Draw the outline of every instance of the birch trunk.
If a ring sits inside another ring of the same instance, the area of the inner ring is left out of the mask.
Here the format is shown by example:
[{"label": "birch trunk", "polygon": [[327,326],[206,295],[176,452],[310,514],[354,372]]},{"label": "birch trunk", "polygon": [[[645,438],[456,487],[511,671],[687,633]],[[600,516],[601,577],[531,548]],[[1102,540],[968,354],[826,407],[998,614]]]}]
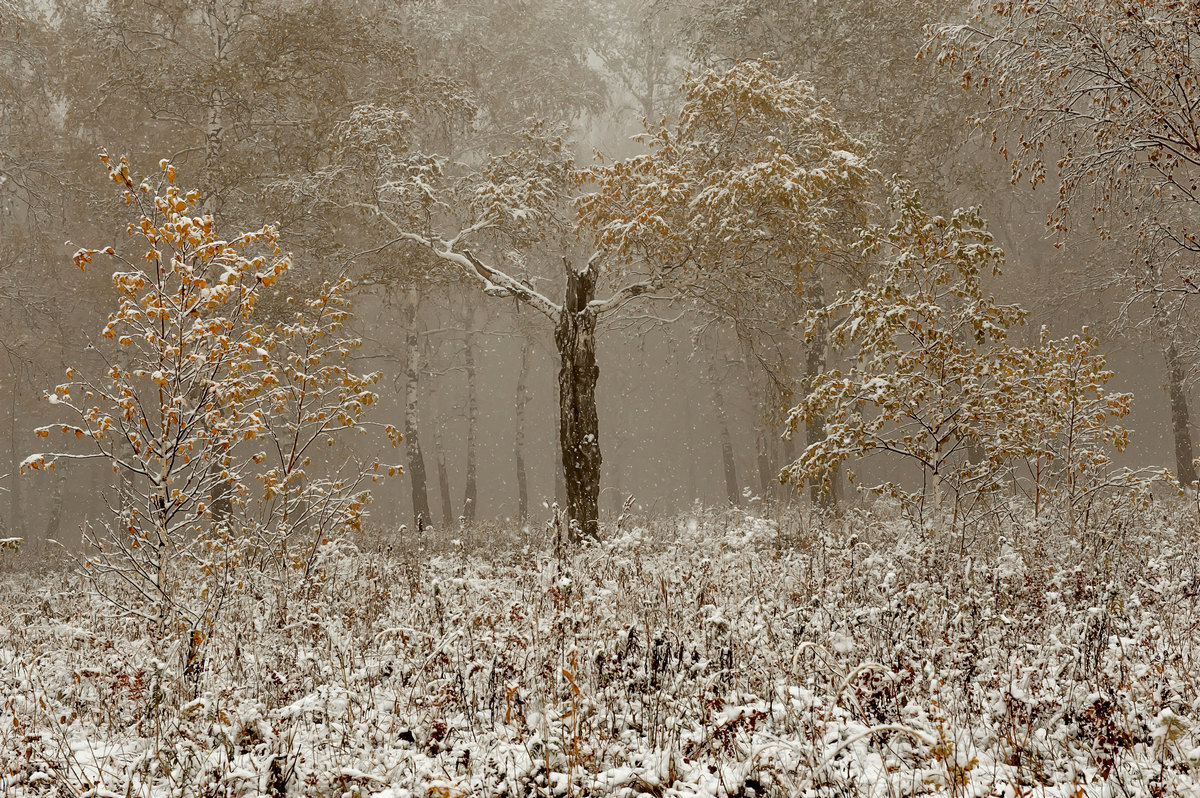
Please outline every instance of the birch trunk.
[{"label": "birch trunk", "polygon": [[1164,351],[1167,369],[1167,387],[1170,400],[1172,432],[1178,479],[1182,485],[1189,487],[1198,479],[1193,461],[1193,445],[1185,384],[1185,370],[1178,353],[1174,332],[1166,331],[1167,341]]},{"label": "birch trunk", "polygon": [[476,517],[477,491],[477,437],[479,412],[477,390],[477,375],[473,347],[473,334],[468,333],[464,346],[464,358],[467,394],[467,416],[468,424],[466,440],[466,474],[463,504],[463,517],[469,523],[474,521]]},{"label": "birch trunk", "polygon": [[405,299],[404,311],[406,360],[405,365],[405,404],[404,435],[410,480],[414,529],[418,524],[418,518],[428,520],[431,514],[428,498],[426,469],[419,437],[420,347],[416,316],[416,295],[411,295]]},{"label": "birch trunk", "polygon": [[[225,97],[220,85],[212,85],[209,90],[205,110],[204,175],[207,191],[203,201],[203,207],[206,212],[216,214],[219,210],[216,188],[225,135]],[[204,13],[212,43],[214,64],[220,66],[226,62],[227,24],[218,17],[215,3],[209,2],[204,4]]]},{"label": "birch trunk", "polygon": [[[805,389],[814,384],[817,376],[825,370],[828,345],[828,329],[823,322],[815,330],[813,339],[808,345],[805,360],[805,368],[803,376]],[[826,507],[834,506],[839,499],[839,474],[835,472],[829,476],[828,486],[819,478],[813,478],[809,485],[810,500],[816,505]],[[806,305],[810,308],[815,309],[824,306],[824,290],[815,278],[806,283],[805,295]],[[811,446],[824,440],[826,436],[824,418],[816,418],[806,423],[806,446]]]},{"label": "birch trunk", "polygon": [[523,526],[528,520],[528,492],[526,467],[524,454],[526,409],[528,401],[528,383],[530,368],[530,345],[527,337],[523,342],[521,358],[521,365],[516,390],[514,456],[516,470],[518,511],[518,523]]},{"label": "birch trunk", "polygon": [[739,489],[736,466],[723,393],[720,387],[720,379],[714,361],[710,361],[708,375],[712,396],[713,407],[718,423],[720,438],[723,470],[728,502],[733,506],[740,506],[742,497]]}]

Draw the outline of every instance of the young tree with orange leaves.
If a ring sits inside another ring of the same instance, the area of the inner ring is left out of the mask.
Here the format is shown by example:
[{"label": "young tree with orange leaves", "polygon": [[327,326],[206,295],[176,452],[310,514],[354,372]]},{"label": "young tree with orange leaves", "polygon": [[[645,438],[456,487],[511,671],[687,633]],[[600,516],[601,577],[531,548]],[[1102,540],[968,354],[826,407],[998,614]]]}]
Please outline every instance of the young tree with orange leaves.
[{"label": "young tree with orange leaves", "polygon": [[[73,260],[83,270],[98,256],[112,256],[122,265],[112,276],[119,300],[103,329],[98,354],[107,367],[93,376],[73,367],[47,399],[69,419],[37,430],[39,436],[62,435],[80,447],[27,457],[22,470],[52,469],[59,460],[98,460],[110,464],[116,477],[114,516],[101,535],[90,535],[95,548],[86,565],[117,578],[132,592],[124,610],[162,623],[177,618],[195,627],[207,618],[216,597],[197,607],[179,594],[178,569],[188,563],[213,576],[222,561],[275,562],[285,582],[289,570],[307,570],[323,540],[359,526],[370,495],[364,484],[391,470],[376,462],[364,470],[351,457],[340,467],[322,461],[320,452],[348,433],[366,432],[365,412],[377,400],[372,388],[379,375],[354,373],[345,360],[360,342],[338,333],[349,316],[346,279],[327,282],[313,297],[288,299],[277,319],[264,319],[260,307],[268,290],[287,275],[293,260],[279,248],[277,232],[269,226],[228,239],[219,236],[213,216],[198,213],[199,193],[175,186],[175,168],[163,160],[158,180],[135,182],[125,159],[103,161],[136,215],[127,232],[146,249],[130,259],[111,248],[78,250]],[[390,427],[385,430],[395,446],[399,435]]]}]

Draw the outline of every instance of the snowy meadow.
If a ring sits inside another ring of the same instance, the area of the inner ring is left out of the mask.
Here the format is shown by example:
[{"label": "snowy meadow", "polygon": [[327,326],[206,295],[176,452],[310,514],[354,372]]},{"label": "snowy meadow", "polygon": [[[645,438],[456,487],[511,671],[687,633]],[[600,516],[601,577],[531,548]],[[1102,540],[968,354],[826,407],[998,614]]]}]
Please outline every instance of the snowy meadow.
[{"label": "snowy meadow", "polygon": [[[552,529],[466,528],[450,534],[373,531],[323,548],[310,577],[283,590],[261,570],[229,568],[211,628],[183,634],[121,617],[101,591],[120,589],[61,571],[30,568],[31,552],[8,557],[0,592],[0,794],[7,796],[592,796],[886,796],[909,795],[1183,796],[1200,794],[1200,548],[1195,505],[1172,501],[1112,516],[1112,523],[1075,538],[1032,524],[1006,524],[1007,536],[975,530],[967,538],[919,531],[886,508],[825,519],[797,514],[700,511],[674,519],[624,519],[597,543],[557,546]],[[180,589],[197,602],[214,602],[210,578],[179,568]]]}]

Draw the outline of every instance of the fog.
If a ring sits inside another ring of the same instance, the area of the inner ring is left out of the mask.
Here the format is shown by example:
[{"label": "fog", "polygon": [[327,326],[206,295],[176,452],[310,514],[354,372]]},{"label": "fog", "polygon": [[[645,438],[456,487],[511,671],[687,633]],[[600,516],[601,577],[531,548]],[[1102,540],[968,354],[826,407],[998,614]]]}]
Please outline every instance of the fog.
[{"label": "fog", "polygon": [[[558,260],[569,258],[568,274],[586,274],[590,241],[573,225],[573,201],[598,186],[596,175],[572,183],[560,171],[647,154],[646,130],[669,129],[682,106],[684,78],[766,56],[774,76],[804,80],[868,157],[873,183],[831,219],[848,230],[886,217],[885,177],[898,173],[914,183],[933,214],[978,204],[1007,259],[1001,276],[985,278],[988,294],[1031,313],[1012,340],[1035,344],[1043,324],[1055,338],[1089,328],[1115,375],[1107,389],[1134,393],[1130,446],[1114,456],[1117,466],[1176,468],[1191,446],[1190,427],[1173,427],[1163,341],[1178,342],[1184,401],[1193,398],[1192,289],[1153,291],[1135,278],[1148,256],[1132,233],[1112,224],[1102,233],[1085,189],[1067,226],[1047,228],[1061,195],[1053,175],[1036,188],[1013,178],[1011,146],[1020,124],[997,115],[988,93],[963,89],[959,67],[940,66],[931,26],[966,19],[968,6],[942,0],[840,3],[503,0],[396,3],[343,0],[0,4],[0,394],[0,491],[0,536],[77,541],[81,527],[104,518],[115,495],[111,463],[62,460],[56,468],[20,475],[22,461],[51,447],[34,429],[62,419],[45,399],[69,366],[93,371],[109,357],[100,334],[116,305],[109,261],[78,269],[70,256],[79,248],[128,247],[128,214],[96,154],[128,155],[135,184],[167,158],[226,235],[277,222],[281,248],[295,257],[287,285],[264,298],[262,308],[344,272],[353,279],[355,366],[380,374],[369,416],[420,440],[422,467],[415,469],[411,442],[384,456],[406,471],[374,486],[368,522],[389,529],[416,525],[415,493],[429,497],[424,526],[519,519],[519,478],[526,481],[527,524],[542,526],[577,500],[565,489],[581,477],[562,473],[555,322],[520,296],[524,284],[557,304],[567,287]],[[806,389],[805,286],[818,286],[826,301],[863,283],[862,262],[805,273],[801,262],[722,253],[656,273],[641,242],[625,253],[604,255],[595,304],[642,280],[642,294],[599,317],[595,329],[600,523],[623,513],[670,514],[693,507],[808,502],[808,492],[777,478],[809,441],[783,441],[787,413]],[[442,159],[425,177],[443,182],[425,200],[402,194],[397,177],[415,152]],[[860,484],[918,479],[919,473],[881,457],[856,465]],[[454,239],[494,199],[504,222],[474,240]],[[421,208],[405,240],[380,207]],[[727,275],[772,270],[784,280],[727,286]],[[340,444],[356,457],[375,458],[378,441],[365,437]],[[528,366],[526,409],[517,431],[523,352]],[[472,246],[491,276],[462,259]],[[830,350],[827,365],[849,362]]]}]

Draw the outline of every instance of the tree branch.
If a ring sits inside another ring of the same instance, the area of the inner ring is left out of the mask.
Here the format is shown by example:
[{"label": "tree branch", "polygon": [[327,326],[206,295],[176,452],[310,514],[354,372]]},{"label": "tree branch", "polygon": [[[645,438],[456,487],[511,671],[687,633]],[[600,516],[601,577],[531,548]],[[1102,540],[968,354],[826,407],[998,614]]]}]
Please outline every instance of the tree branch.
[{"label": "tree branch", "polygon": [[638,297],[649,294],[662,287],[661,279],[653,278],[652,279],[624,286],[608,298],[589,302],[587,307],[590,312],[598,316],[617,310],[626,303]]},{"label": "tree branch", "polygon": [[541,312],[553,321],[557,321],[561,308],[546,297],[528,285],[502,271],[483,263],[468,250],[464,249],[462,255],[470,263],[478,277],[485,283],[484,292],[491,296],[513,296]]},{"label": "tree branch", "polygon": [[371,211],[390,225],[397,232],[397,240],[405,240],[426,248],[438,258],[457,265],[468,275],[480,281],[485,295],[502,297],[513,296],[555,321],[561,308],[545,296],[526,284],[502,271],[482,262],[468,250],[454,251],[452,244],[458,242],[464,233],[475,228],[469,228],[453,238],[450,244],[439,238],[422,236],[407,229],[375,204],[365,203],[352,203]]}]

